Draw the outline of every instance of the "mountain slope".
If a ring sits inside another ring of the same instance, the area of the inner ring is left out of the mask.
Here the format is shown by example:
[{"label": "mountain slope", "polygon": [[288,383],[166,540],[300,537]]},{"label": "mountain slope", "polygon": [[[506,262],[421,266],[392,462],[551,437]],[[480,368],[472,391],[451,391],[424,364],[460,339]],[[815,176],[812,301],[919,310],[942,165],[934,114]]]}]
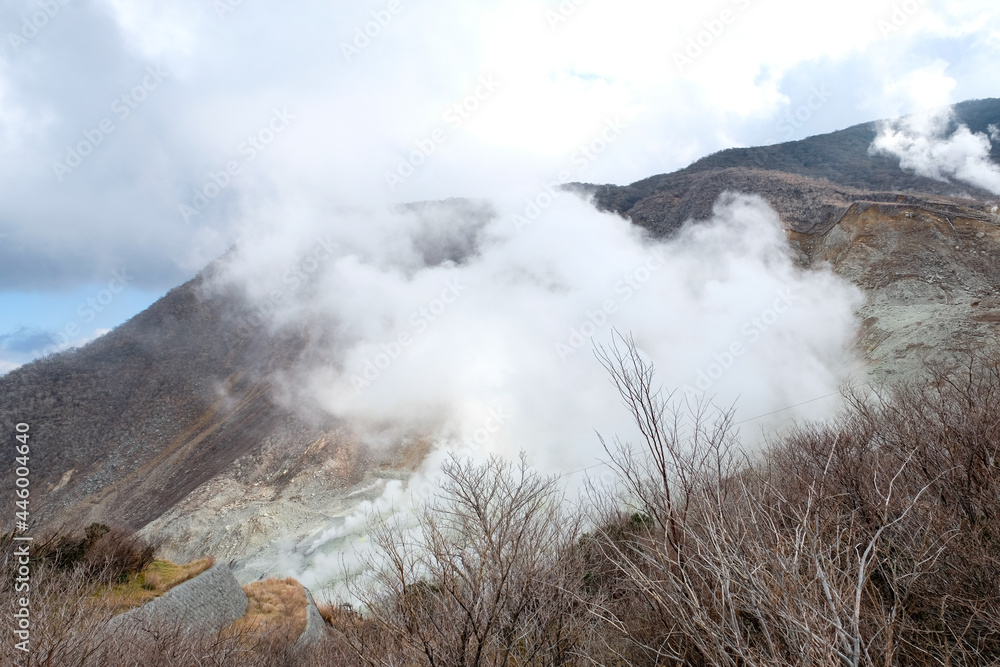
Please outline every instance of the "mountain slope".
[{"label": "mountain slope", "polygon": [[[253,308],[241,292],[220,290],[214,279],[226,262],[224,257],[128,322],[85,347],[39,360],[0,377],[0,420],[9,433],[17,422],[31,423],[32,514],[41,524],[80,527],[94,521],[140,528],[165,541],[166,556],[184,561],[208,552],[221,558],[274,557],[283,539],[298,543],[335,521],[419,464],[427,443],[407,440],[377,455],[360,444],[350,425],[285,404],[278,389],[280,374],[308,360],[306,354],[322,334],[307,330],[246,326]],[[960,198],[948,196],[956,187],[903,173],[889,161],[866,155],[874,123],[765,149],[735,149],[707,157],[684,170],[623,186],[576,186],[595,195],[597,206],[623,214],[655,235],[667,235],[687,220],[707,218],[718,195],[725,191],[761,194],[778,212],[804,266],[826,263],[867,292],[858,344],[876,378],[906,377],[924,356],[1000,345],[1000,217],[988,197]],[[1000,121],[1000,100],[959,104],[958,115],[975,129]],[[427,262],[460,261],[469,240],[455,239],[426,249]],[[452,215],[486,215],[458,201],[449,204]],[[12,475],[12,459],[2,459],[0,474]],[[432,218],[443,204],[416,208]]]},{"label": "mountain slope", "polygon": [[[282,471],[302,468],[304,446],[339,428],[332,422],[309,424],[273,401],[267,379],[270,373],[288,363],[304,343],[291,337],[277,339],[241,337],[233,330],[235,297],[206,296],[200,289],[210,272],[176,288],[144,312],[84,348],[40,359],[0,378],[0,416],[5,424],[24,422],[31,424],[33,515],[40,520],[82,525],[95,520],[139,528],[238,461],[249,477],[278,483]],[[273,440],[266,449],[260,437],[265,435]],[[266,455],[266,451],[281,451],[280,455]]]}]

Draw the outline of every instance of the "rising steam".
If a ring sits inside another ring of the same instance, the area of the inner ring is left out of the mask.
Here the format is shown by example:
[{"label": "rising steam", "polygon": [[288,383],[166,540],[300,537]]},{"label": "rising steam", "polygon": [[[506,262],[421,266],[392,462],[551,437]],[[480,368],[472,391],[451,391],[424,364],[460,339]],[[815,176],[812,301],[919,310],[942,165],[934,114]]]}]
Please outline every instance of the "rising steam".
[{"label": "rising steam", "polygon": [[1000,195],[1000,167],[990,160],[991,143],[1000,140],[1000,133],[994,125],[989,127],[990,134],[974,133],[964,124],[956,124],[953,109],[947,107],[919,113],[897,120],[884,123],[869,150],[871,154],[881,153],[899,157],[901,169],[911,170],[922,176],[946,182],[953,179]]},{"label": "rising steam", "polygon": [[[481,205],[460,202],[375,212],[284,212],[282,230],[262,229],[245,239],[222,280],[242,287],[250,300],[267,304],[265,323],[273,330],[294,326],[313,331],[315,341],[297,371],[284,377],[282,396],[291,405],[321,410],[347,420],[376,446],[418,434],[434,443],[435,452],[424,466],[430,474],[441,451],[456,450],[470,455],[527,453],[530,463],[546,472],[570,472],[593,464],[603,455],[595,432],[632,436],[629,418],[592,350],[595,344],[610,344],[614,330],[629,332],[677,400],[704,398],[738,406],[737,421],[781,411],[749,425],[750,431],[777,426],[791,418],[825,418],[836,408],[836,399],[800,404],[835,392],[848,377],[860,291],[828,270],[804,270],[795,264],[778,217],[758,196],[723,195],[711,220],[688,224],[670,239],[653,239],[629,222],[563,192],[528,225],[523,217],[524,203]],[[342,537],[356,522],[330,530],[309,547]],[[315,558],[293,564],[300,572],[321,562]]]}]

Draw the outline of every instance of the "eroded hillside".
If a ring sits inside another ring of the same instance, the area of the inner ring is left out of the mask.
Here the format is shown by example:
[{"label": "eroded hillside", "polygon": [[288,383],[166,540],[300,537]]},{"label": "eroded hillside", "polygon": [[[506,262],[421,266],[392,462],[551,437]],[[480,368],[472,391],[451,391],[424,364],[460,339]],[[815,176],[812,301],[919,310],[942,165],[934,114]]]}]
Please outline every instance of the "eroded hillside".
[{"label": "eroded hillside", "polygon": [[[218,262],[122,326],[85,347],[34,362],[0,378],[0,416],[5,423],[28,422],[32,427],[32,513],[38,524],[76,528],[95,522],[125,525],[162,541],[164,555],[179,561],[206,555],[266,563],[344,520],[362,501],[377,498],[391,481],[404,478],[420,464],[429,444],[414,437],[374,452],[361,444],[351,425],[289,402],[280,389],[282,373],[309,361],[309,350],[325,342],[326,331],[248,325],[253,307],[239,292],[207,288],[222,264]],[[946,359],[1000,344],[1000,216],[991,197],[966,198],[947,196],[961,189],[935,181],[931,193],[880,187],[863,188],[848,174],[838,182],[804,173],[764,169],[733,154],[629,186],[577,186],[603,209],[617,212],[657,236],[668,236],[688,221],[708,218],[719,195],[728,191],[760,195],[778,212],[802,266],[828,265],[866,292],[857,341],[869,379],[891,381],[911,375],[926,358]],[[428,262],[460,261],[474,241],[462,239],[428,250]],[[860,159],[855,145],[827,146]],[[902,185],[919,185],[927,180],[901,179]],[[12,463],[4,458],[0,472],[7,474]]]},{"label": "eroded hillside", "polygon": [[839,274],[865,289],[868,301],[859,314],[863,322],[857,345],[869,360],[875,379],[891,381],[917,373],[923,360],[950,360],[1000,344],[1000,219],[994,206],[970,201],[960,202],[950,199],[896,195],[896,202],[862,201],[853,204],[837,224],[823,234],[810,235],[792,232],[791,237],[807,254],[812,262],[829,262]]}]

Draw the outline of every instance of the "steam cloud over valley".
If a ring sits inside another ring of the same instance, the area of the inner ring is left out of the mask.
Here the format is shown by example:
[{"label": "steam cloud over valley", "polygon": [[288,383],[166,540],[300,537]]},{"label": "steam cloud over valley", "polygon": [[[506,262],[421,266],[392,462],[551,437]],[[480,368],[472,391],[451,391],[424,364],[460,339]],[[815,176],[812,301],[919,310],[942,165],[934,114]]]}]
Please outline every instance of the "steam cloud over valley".
[{"label": "steam cloud over valley", "polygon": [[[661,381],[679,403],[712,400],[720,406],[737,405],[737,421],[781,411],[743,426],[749,435],[797,419],[822,418],[834,414],[838,387],[849,379],[860,291],[828,270],[803,270],[796,265],[777,216],[760,197],[726,194],[717,202],[712,220],[689,223],[669,240],[650,239],[640,227],[564,193],[529,226],[516,224],[520,202],[485,204],[456,202],[374,211],[285,210],[280,230],[261,221],[232,254],[215,287],[241,289],[252,308],[243,327],[304,333],[311,342],[296,367],[279,381],[281,400],[300,410],[325,412],[344,419],[373,447],[423,439],[434,445],[422,471],[430,474],[447,450],[478,458],[495,452],[511,458],[524,450],[531,464],[543,471],[567,473],[594,465],[603,455],[596,433],[629,437],[633,426],[605,372],[592,353],[595,345],[611,345],[615,331],[633,335],[638,348],[655,364]],[[407,491],[402,484],[390,484],[381,505],[394,507],[391,496]],[[338,537],[362,522],[357,518],[325,535]]]}]

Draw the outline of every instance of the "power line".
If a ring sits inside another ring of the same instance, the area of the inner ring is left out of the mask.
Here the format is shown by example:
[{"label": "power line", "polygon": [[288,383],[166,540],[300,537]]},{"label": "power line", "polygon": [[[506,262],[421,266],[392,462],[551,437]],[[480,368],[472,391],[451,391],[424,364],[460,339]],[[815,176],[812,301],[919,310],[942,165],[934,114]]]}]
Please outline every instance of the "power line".
[{"label": "power line", "polygon": [[602,462],[597,464],[573,471],[568,473],[565,473],[561,476],[566,477],[595,468],[608,465],[607,463]]},{"label": "power line", "polygon": [[785,411],[834,396],[840,394],[839,391],[789,406],[751,418],[736,422],[732,425],[738,425],[753,421]]}]

